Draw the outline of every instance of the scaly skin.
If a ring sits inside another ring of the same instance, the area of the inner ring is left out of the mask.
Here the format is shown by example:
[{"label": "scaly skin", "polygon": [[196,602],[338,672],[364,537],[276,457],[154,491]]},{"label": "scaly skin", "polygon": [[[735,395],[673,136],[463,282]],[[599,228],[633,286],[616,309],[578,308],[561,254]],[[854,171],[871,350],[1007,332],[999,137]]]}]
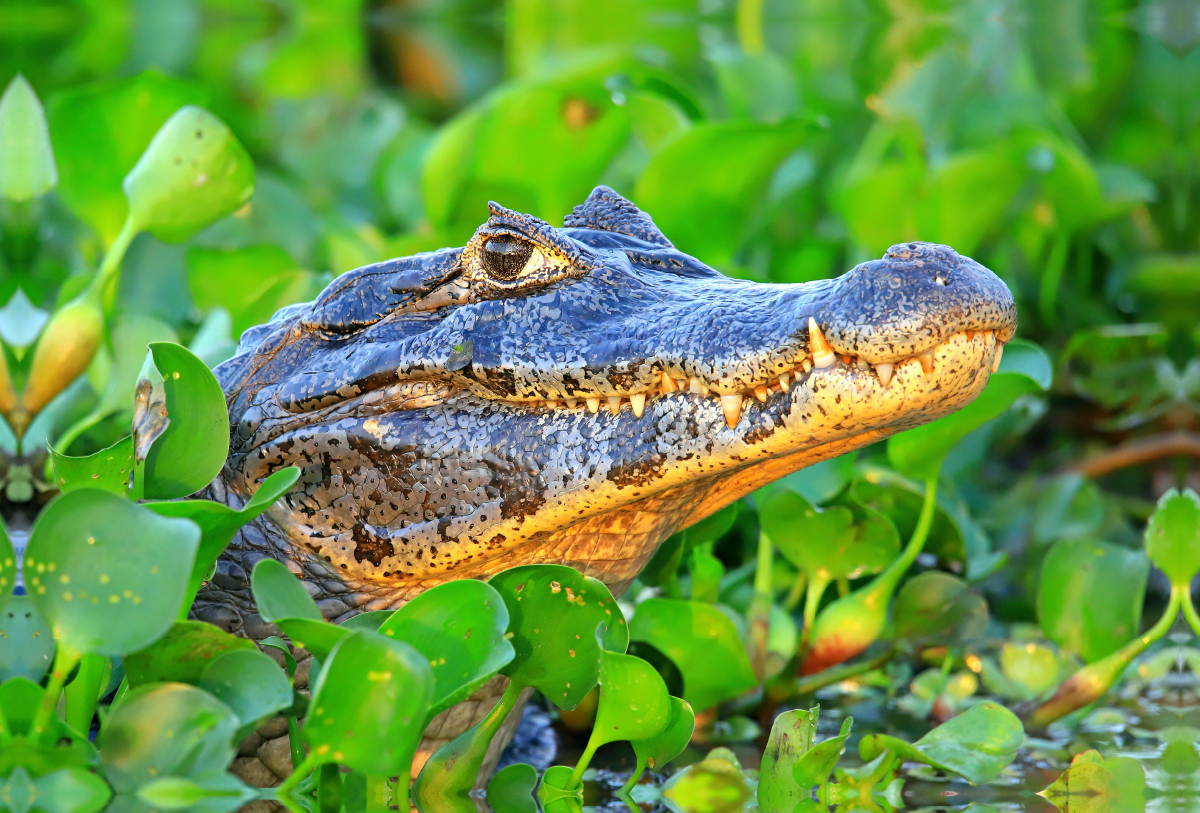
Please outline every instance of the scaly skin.
[{"label": "scaly skin", "polygon": [[[259,558],[280,558],[306,583],[327,618],[337,621],[361,611],[392,608],[448,578],[482,578],[518,564],[548,562],[572,565],[621,593],[667,536],[776,478],[960,409],[981,391],[1017,323],[1012,296],[995,274],[944,246],[908,242],[836,279],[796,285],[767,285],[729,279],[674,248],[644,212],[601,186],[558,228],[492,204],[490,217],[466,246],[382,263],[343,274],[314,303],[288,308],[243,336],[237,355],[217,370],[230,407],[231,441],[228,462],[211,496],[239,506],[271,471],[297,464],[303,473],[292,491],[238,536],[196,604],[196,615],[257,639],[274,631],[255,614],[246,576]],[[487,712],[490,694],[425,741],[420,758]]]}]

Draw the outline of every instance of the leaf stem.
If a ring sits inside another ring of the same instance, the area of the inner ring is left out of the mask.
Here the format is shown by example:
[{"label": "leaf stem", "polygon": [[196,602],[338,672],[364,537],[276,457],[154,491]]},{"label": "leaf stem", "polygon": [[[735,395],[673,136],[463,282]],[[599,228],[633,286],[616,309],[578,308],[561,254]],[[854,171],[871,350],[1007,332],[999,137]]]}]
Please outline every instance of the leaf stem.
[{"label": "leaf stem", "polygon": [[1200,637],[1200,615],[1198,615],[1192,599],[1190,585],[1185,583],[1180,585],[1172,590],[1178,589],[1180,593],[1183,614],[1188,624],[1196,635]]},{"label": "leaf stem", "polygon": [[639,754],[636,759],[636,764],[634,770],[626,782],[616,793],[617,797],[625,797],[638,782],[648,766],[648,761],[646,756]]},{"label": "leaf stem", "polygon": [[580,787],[582,776],[599,745],[595,740],[595,729],[593,729],[593,735],[589,740],[588,744],[572,772],[569,789],[576,789]]},{"label": "leaf stem", "polygon": [[807,584],[808,575],[805,570],[800,570],[797,575],[789,592],[785,600],[785,609],[790,611],[794,609],[804,595]]},{"label": "leaf stem", "polygon": [[30,728],[32,739],[36,742],[45,740],[45,735],[51,728],[50,724],[54,714],[67,677],[80,659],[81,655],[64,647],[60,644],[53,665],[48,682]]},{"label": "leaf stem", "polygon": [[314,754],[308,754],[299,764],[294,767],[293,771],[276,789],[276,795],[290,797],[294,788],[310,775],[320,764],[318,757]]},{"label": "leaf stem", "polygon": [[[98,297],[98,301],[111,303],[116,297],[116,287],[111,287],[124,256],[133,239],[138,234],[139,230],[131,211],[115,239],[106,252],[99,268],[87,292],[89,296]],[[105,307],[106,313],[110,307]]]},{"label": "leaf stem", "polygon": [[932,524],[935,513],[938,484],[938,474],[936,473],[925,482],[925,494],[920,514],[912,535],[903,552],[874,581],[867,589],[872,597],[877,600],[881,598],[886,602],[891,596],[901,578],[914,562],[926,543]]},{"label": "leaf stem", "polygon": [[825,669],[811,676],[796,681],[793,687],[792,696],[797,697],[814,692],[823,687],[878,668],[884,665],[896,657],[898,650],[894,647],[888,649],[871,659]]}]

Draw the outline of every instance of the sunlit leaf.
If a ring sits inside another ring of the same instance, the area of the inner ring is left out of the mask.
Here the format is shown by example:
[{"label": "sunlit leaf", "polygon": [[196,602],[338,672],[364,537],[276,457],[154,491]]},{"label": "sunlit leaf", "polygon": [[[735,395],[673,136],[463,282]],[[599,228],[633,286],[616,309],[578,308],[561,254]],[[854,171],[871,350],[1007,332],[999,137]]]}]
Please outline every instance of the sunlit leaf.
[{"label": "sunlit leaf", "polygon": [[148,647],[126,654],[122,660],[129,685],[134,688],[155,682],[178,682],[196,685],[211,662],[220,655],[235,650],[255,650],[253,641],[234,636],[208,623],[188,620],[175,622],[168,632]]},{"label": "sunlit leaf", "polygon": [[962,580],[950,574],[939,571],[927,571],[910,578],[898,592],[892,611],[897,636],[912,641],[951,643],[979,638],[986,630],[989,618],[987,605],[982,596]]},{"label": "sunlit leaf", "polygon": [[492,777],[487,786],[487,804],[497,813],[538,813],[538,807],[533,795],[538,782],[538,772],[532,765],[518,763],[503,768]]},{"label": "sunlit leaf", "polygon": [[796,709],[781,713],[774,720],[766,748],[763,753],[757,793],[760,810],[792,810],[802,799],[811,798],[811,788],[805,788],[798,783],[793,773],[793,767],[799,758],[810,750],[816,739],[816,726],[819,707],[808,710]]},{"label": "sunlit leaf", "polygon": [[1200,568],[1200,497],[1189,488],[1181,492],[1173,489],[1168,491],[1160,498],[1157,508],[1150,519],[1145,532],[1145,549],[1150,560],[1165,573],[1173,584],[1188,584]]},{"label": "sunlit leaf", "polygon": [[801,789],[811,789],[827,781],[843,752],[853,724],[853,718],[847,717],[843,721],[838,735],[813,745],[793,765],[793,779]]},{"label": "sunlit leaf", "polygon": [[17,74],[9,83],[0,99],[0,197],[19,202],[39,197],[53,189],[58,180],[57,169],[44,112],[35,92],[23,75]]},{"label": "sunlit leaf", "polygon": [[55,474],[56,484],[61,492],[65,493],[82,488],[100,489],[118,495],[125,496],[129,490],[134,466],[133,441],[132,436],[127,436],[111,446],[89,455],[79,457],[63,455],[51,448],[50,452]]}]

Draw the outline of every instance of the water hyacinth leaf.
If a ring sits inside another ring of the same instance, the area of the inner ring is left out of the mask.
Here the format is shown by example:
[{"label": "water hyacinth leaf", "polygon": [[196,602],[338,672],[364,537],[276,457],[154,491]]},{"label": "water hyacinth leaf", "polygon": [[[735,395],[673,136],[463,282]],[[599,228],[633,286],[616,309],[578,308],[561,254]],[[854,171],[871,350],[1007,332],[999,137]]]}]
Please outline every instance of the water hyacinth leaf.
[{"label": "water hyacinth leaf", "polygon": [[860,741],[859,749],[861,758],[868,762],[884,751],[891,751],[907,761],[916,761],[962,776],[972,785],[989,782],[1011,763],[1024,738],[1024,731],[1020,721],[1011,711],[995,703],[983,701],[934,729],[916,742],[911,744],[897,738],[881,734],[869,734]]},{"label": "water hyacinth leaf", "polygon": [[962,409],[928,424],[908,430],[889,439],[887,443],[888,459],[897,470],[906,475],[921,480],[926,480],[937,475],[946,456],[963,437],[1004,412],[1022,395],[1045,390],[1044,377],[1040,375],[1040,370],[1051,368],[1048,358],[1035,366],[1031,357],[1036,353],[1045,354],[1033,345],[1026,343],[1014,354],[1019,356],[1020,371],[1006,372],[1004,367],[992,376],[987,386],[973,402]]},{"label": "water hyacinth leaf", "polygon": [[175,112],[155,135],[137,163],[126,176],[122,186],[129,204],[131,220],[139,230],[148,230],[163,242],[176,243],[185,241],[210,224],[241,207],[254,193],[254,167],[250,156],[225,124],[204,108],[188,105]]},{"label": "water hyacinth leaf", "polygon": [[51,628],[41,616],[31,598],[27,596],[12,596],[0,609],[0,640],[4,641],[0,649],[0,683],[19,677],[39,682],[51,666],[55,651],[55,644]]},{"label": "water hyacinth leaf", "polygon": [[779,490],[759,502],[759,519],[764,532],[791,563],[814,578],[829,581],[839,578],[854,578],[882,571],[900,552],[900,539],[895,527],[886,517],[871,512],[860,522],[855,521],[854,512],[848,506],[834,506],[818,511],[801,494],[788,490]]},{"label": "water hyacinth leaf", "polygon": [[196,85],[169,77],[155,70],[147,70],[133,77],[61,91],[48,98],[47,115],[60,171],[59,195],[72,211],[96,230],[105,245],[112,243],[125,219],[128,205],[121,191],[121,180],[135,164],[161,125],[184,104],[204,104],[206,94]]},{"label": "water hyacinth leaf", "polygon": [[304,585],[285,565],[275,559],[262,559],[253,568],[251,579],[252,592],[261,616],[270,623],[275,623],[283,618],[305,618],[323,622],[323,617]]},{"label": "water hyacinth leaf", "polygon": [[184,518],[194,521],[201,530],[201,539],[189,581],[188,593],[189,605],[239,528],[254,519],[273,505],[298,479],[301,470],[295,467],[289,467],[273,473],[262,482],[251,499],[239,510],[211,500],[182,500],[147,503],[147,508],[162,516]]},{"label": "water hyacinth leaf", "polygon": [[1058,681],[1059,664],[1055,653],[1048,647],[1032,642],[1021,643],[1009,641],[1005,643],[1001,650],[999,663],[1002,674],[1010,682],[1020,687],[1024,696],[1020,699],[1028,699],[1042,694],[1054,686]]},{"label": "water hyacinth leaf", "polygon": [[1150,519],[1145,532],[1145,550],[1151,561],[1164,572],[1173,584],[1187,584],[1200,569],[1200,497],[1190,489],[1180,492],[1172,488],[1162,496],[1155,511]]},{"label": "water hyacinth leaf", "polygon": [[28,590],[39,612],[56,631],[59,645],[74,653],[115,657],[144,648],[168,630],[181,605],[201,533],[191,521],[163,517],[110,493],[91,489],[83,489],[57,497],[39,516],[31,533],[24,563]]},{"label": "water hyacinth leaf", "polygon": [[224,703],[237,715],[243,732],[265,718],[293,704],[293,689],[284,672],[274,660],[253,647],[245,650],[228,650],[214,657],[203,670],[197,685]]},{"label": "water hyacinth leaf", "polygon": [[0,607],[4,606],[5,602],[12,593],[16,585],[17,563],[17,556],[4,521],[0,517]]},{"label": "water hyacinth leaf", "polygon": [[101,393],[100,402],[89,415],[88,420],[97,421],[107,416],[130,410],[136,390],[136,385],[150,344],[157,342],[177,342],[179,336],[170,325],[155,317],[138,313],[125,313],[118,316],[110,331],[111,348],[102,345],[86,374],[95,392]]},{"label": "water hyacinth leaf", "polygon": [[726,615],[712,605],[676,599],[652,598],[640,604],[630,626],[630,635],[633,639],[649,643],[671,659],[683,674],[685,698],[693,709],[707,709],[724,700],[731,699],[755,687],[757,682],[743,644],[734,625]]},{"label": "water hyacinth leaf", "polygon": [[[924,498],[924,487],[885,469],[871,469],[852,480],[847,497],[858,505],[887,517],[894,525],[901,539],[910,539],[917,525]],[[923,550],[948,561],[965,561],[967,556],[965,535],[954,514],[939,500]]]},{"label": "water hyacinth leaf", "polygon": [[219,472],[224,463],[229,441],[228,413],[223,392],[215,377],[204,362],[180,345],[164,342],[152,343],[136,387],[133,437],[135,455],[142,469],[143,497],[153,499],[176,499],[192,495],[207,486]]},{"label": "water hyacinth leaf", "polygon": [[538,772],[531,764],[517,763],[503,768],[492,777],[487,786],[486,797],[488,806],[497,813],[538,813],[538,807],[533,795],[538,783]]},{"label": "water hyacinth leaf", "polygon": [[898,593],[893,608],[893,619],[897,636],[912,641],[934,641],[949,643],[974,639],[982,636],[988,624],[988,609],[985,599],[961,579],[941,571],[925,571],[908,580]]},{"label": "water hyacinth leaf", "polygon": [[645,768],[661,771],[671,760],[681,754],[691,740],[695,727],[695,716],[691,707],[686,701],[676,697],[669,697],[670,711],[666,727],[656,735],[632,741],[637,761],[637,768],[626,787],[627,789],[632,786]]},{"label": "water hyacinth leaf", "polygon": [[757,792],[758,803],[761,810],[791,810],[804,799],[811,798],[811,789],[802,787],[794,775],[793,767],[800,757],[810,750],[815,741],[819,706],[809,710],[796,709],[784,712],[776,717],[771,730],[767,746],[763,753]]},{"label": "water hyacinth leaf", "polygon": [[814,745],[795,762],[793,768],[793,780],[803,789],[810,790],[826,781],[839,760],[851,731],[854,718],[848,717],[843,721],[838,735]]},{"label": "water hyacinth leaf", "polygon": [[49,450],[54,470],[55,482],[61,492],[66,493],[81,488],[99,489],[118,495],[125,496],[129,490],[134,465],[133,436],[127,436],[111,446],[87,456],[70,456],[61,454],[53,449]]},{"label": "water hyacinth leaf", "polygon": [[[104,808],[112,796],[111,790],[101,777],[81,767],[69,767],[39,777],[31,782],[38,801],[33,809],[47,813],[96,813]],[[10,799],[15,795],[11,792],[0,788],[0,797]],[[25,769],[19,767],[10,774],[9,783],[17,776],[16,771]]]},{"label": "water hyacinth leaf", "polygon": [[200,777],[217,772],[223,773],[236,754],[235,736],[240,723],[228,707],[204,691],[186,684],[169,683],[149,685],[132,690],[113,706],[98,740],[101,769],[118,795],[136,793],[138,789],[158,779],[169,776]]},{"label": "water hyacinth leaf", "polygon": [[201,811],[205,813],[226,813],[232,811],[257,798],[257,792],[229,773],[213,773],[201,777],[189,778],[174,776],[164,777],[148,783],[139,788],[136,794],[136,799],[151,810],[166,809],[183,809]]},{"label": "water hyacinth leaf", "polygon": [[422,655],[406,644],[374,633],[360,631],[347,634],[332,651],[314,685],[302,736],[317,764],[337,762],[369,776],[389,776],[407,771],[424,730],[426,712],[433,697],[434,679],[428,663]]},{"label": "water hyacinth leaf", "polygon": [[598,681],[601,650],[624,653],[628,646],[629,630],[615,600],[604,584],[569,567],[558,565],[528,565],[507,570],[491,578],[489,583],[500,595],[508,608],[510,641],[514,649],[514,659],[500,671],[522,686],[533,686],[559,707],[568,710],[575,708]]},{"label": "water hyacinth leaf", "polygon": [[602,651],[599,682],[600,695],[596,718],[588,748],[616,741],[636,741],[658,736],[665,730],[671,719],[672,705],[663,679],[650,664],[634,656]]},{"label": "water hyacinth leaf", "polygon": [[175,622],[166,634],[147,647],[128,654],[122,659],[129,685],[134,688],[150,683],[165,682],[178,682],[196,685],[204,672],[217,656],[236,650],[250,651],[256,649],[252,641],[234,636],[206,622],[186,620]]},{"label": "water hyacinth leaf", "polygon": [[377,630],[380,634],[406,643],[425,656],[431,666],[435,683],[429,718],[468,697],[514,658],[514,648],[505,637],[509,621],[508,611],[504,601],[492,586],[476,580],[465,579],[443,583],[422,593],[394,612]]},{"label": "water hyacinth leaf", "polygon": [[380,610],[360,613],[349,618],[340,623],[339,627],[345,630],[354,631],[364,630],[376,632],[396,611]]},{"label": "water hyacinth leaf", "polygon": [[548,805],[553,802],[564,799],[578,802],[582,800],[582,788],[573,783],[573,771],[570,766],[556,765],[548,768],[544,771],[539,784],[537,793],[538,797],[543,803],[543,807],[548,811]]},{"label": "water hyacinth leaf", "polygon": [[[1052,785],[1039,793],[1063,811],[1074,813],[1113,813],[1122,809],[1117,806],[1122,796],[1116,778],[1100,763],[1089,761],[1074,762]],[[1137,809],[1144,810],[1144,803]]]},{"label": "water hyacinth leaf", "polygon": [[1149,565],[1144,553],[1092,539],[1071,539],[1057,541],[1050,549],[1043,562],[1037,596],[1038,619],[1045,636],[1062,648],[1076,653],[1090,664],[1117,651],[1138,632]]},{"label": "water hyacinth leaf", "polygon": [[[663,788],[663,794],[676,809],[690,811],[740,811],[752,797],[751,787],[735,759],[731,761],[727,749],[719,748],[714,750],[701,762],[686,767],[672,775]],[[723,750],[727,754],[719,755]]]},{"label": "water hyacinth leaf", "polygon": [[29,82],[18,73],[9,83],[0,99],[0,196],[14,202],[28,201],[45,195],[57,184],[58,176],[48,128],[42,106]]},{"label": "water hyacinth leaf", "polygon": [[346,629],[323,621],[317,621],[307,618],[280,618],[273,621],[289,638],[294,645],[307,650],[320,662],[327,660],[335,646],[350,632]]}]

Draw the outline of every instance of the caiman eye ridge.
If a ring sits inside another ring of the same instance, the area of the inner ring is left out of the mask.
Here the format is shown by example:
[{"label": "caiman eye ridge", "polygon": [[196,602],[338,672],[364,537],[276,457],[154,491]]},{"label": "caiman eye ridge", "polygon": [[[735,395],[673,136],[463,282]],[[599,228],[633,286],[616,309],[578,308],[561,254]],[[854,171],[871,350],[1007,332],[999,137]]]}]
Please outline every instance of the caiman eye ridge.
[{"label": "caiman eye ridge", "polygon": [[482,265],[489,275],[499,280],[510,281],[516,278],[527,265],[533,253],[534,248],[530,242],[507,236],[498,236],[490,239],[484,244],[482,254]]},{"label": "caiman eye ridge", "polygon": [[810,318],[810,352],[800,359],[793,368],[769,380],[736,393],[718,393],[700,377],[678,378],[664,371],[660,372],[660,383],[640,392],[617,395],[600,395],[560,399],[532,399],[506,401],[510,404],[532,408],[567,409],[585,408],[595,415],[603,404],[615,417],[627,403],[637,418],[643,416],[647,399],[677,392],[695,394],[719,400],[728,426],[732,429],[737,425],[745,398],[753,397],[764,403],[773,395],[788,391],[791,386],[804,382],[814,369],[841,369],[852,375],[856,371],[864,373],[872,372],[885,389],[890,385],[897,367],[913,363],[919,364],[926,380],[932,380],[935,372],[935,356],[938,348],[960,338],[968,342],[983,341],[986,353],[994,353],[991,367],[993,373],[999,369],[1004,345],[997,337],[995,330],[966,330],[955,333],[934,347],[920,354],[894,362],[872,364],[853,355],[835,353],[814,320]]}]

